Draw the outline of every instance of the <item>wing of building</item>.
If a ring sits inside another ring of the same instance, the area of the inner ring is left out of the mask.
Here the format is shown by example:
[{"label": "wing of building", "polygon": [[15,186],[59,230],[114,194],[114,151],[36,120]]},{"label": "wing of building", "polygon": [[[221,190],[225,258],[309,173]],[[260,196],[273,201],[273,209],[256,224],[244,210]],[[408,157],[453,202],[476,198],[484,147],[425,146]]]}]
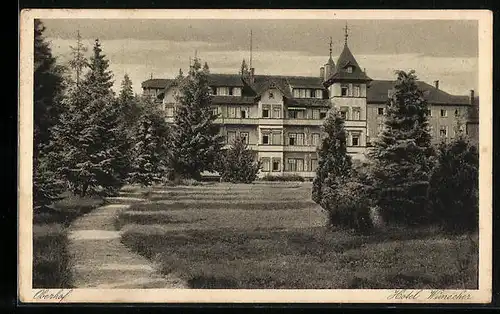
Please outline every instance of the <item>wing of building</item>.
[{"label": "wing of building", "polygon": [[[331,49],[329,58],[316,77],[269,75],[258,75],[253,68],[238,74],[209,74],[209,84],[211,88],[213,110],[220,116],[216,121],[221,127],[221,131],[229,144],[235,137],[242,137],[256,153],[262,165],[261,175],[272,174],[278,175],[295,174],[310,178],[314,177],[318,161],[316,150],[322,139],[321,126],[329,108],[337,106],[345,120],[347,135],[348,152],[355,158],[362,159],[367,151],[384,127],[385,104],[393,91],[394,81],[371,79],[359,65],[349,48],[346,41],[344,47],[336,63],[332,60]],[[453,138],[457,133],[457,118],[463,120],[464,130],[477,145],[478,137],[478,98],[474,96],[474,92],[466,96],[451,95],[440,89],[437,80],[434,85],[418,82],[419,86],[430,105],[430,129],[434,141]],[[155,98],[161,105],[165,112],[167,121],[173,121],[178,87],[174,79],[149,79],[142,83],[143,93]]]}]

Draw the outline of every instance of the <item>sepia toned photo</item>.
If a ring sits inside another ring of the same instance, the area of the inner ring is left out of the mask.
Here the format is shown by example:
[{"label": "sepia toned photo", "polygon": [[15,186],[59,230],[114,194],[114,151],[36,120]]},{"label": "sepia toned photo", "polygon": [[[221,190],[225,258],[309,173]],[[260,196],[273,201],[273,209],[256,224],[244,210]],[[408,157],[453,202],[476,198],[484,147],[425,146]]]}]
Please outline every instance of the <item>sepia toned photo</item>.
[{"label": "sepia toned photo", "polygon": [[20,50],[19,183],[19,297],[22,302],[70,303],[75,302],[136,302],[189,303],[196,302],[327,303],[487,303],[491,301],[492,51],[492,17],[488,11],[174,10],[24,10],[21,15]]}]

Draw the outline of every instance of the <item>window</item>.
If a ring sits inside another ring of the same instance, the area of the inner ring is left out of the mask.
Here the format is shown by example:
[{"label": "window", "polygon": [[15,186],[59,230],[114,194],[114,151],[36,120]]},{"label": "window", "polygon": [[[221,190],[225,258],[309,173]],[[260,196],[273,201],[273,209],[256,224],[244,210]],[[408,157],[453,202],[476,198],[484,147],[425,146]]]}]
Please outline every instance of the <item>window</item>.
[{"label": "window", "polygon": [[427,115],[430,117],[432,117],[432,110],[430,109],[427,110]]},{"label": "window", "polygon": [[348,96],[349,90],[348,86],[344,85],[342,86],[341,87],[341,96]]},{"label": "window", "polygon": [[447,137],[447,126],[441,126],[440,129],[439,133],[441,137]]},{"label": "window", "polygon": [[240,137],[243,141],[244,143],[249,144],[249,133],[247,132],[240,132]]},{"label": "window", "polygon": [[443,117],[447,117],[447,110],[445,109],[441,109],[440,112],[440,116]]},{"label": "window", "polygon": [[263,106],[262,113],[262,117],[265,118],[269,118],[270,116],[270,106]]},{"label": "window", "polygon": [[269,142],[269,134],[263,134],[262,137],[262,144],[267,145],[271,144]]},{"label": "window", "polygon": [[304,133],[297,133],[297,145],[302,145],[300,146],[304,145]]},{"label": "window", "polygon": [[236,132],[234,131],[228,131],[227,134],[227,142],[228,144],[232,144],[235,140],[236,138]]},{"label": "window", "polygon": [[378,110],[378,115],[384,115],[384,108],[382,107],[380,107],[376,110]]},{"label": "window", "polygon": [[313,109],[312,112],[312,118],[315,119],[320,119],[320,113],[319,109]]},{"label": "window", "polygon": [[261,159],[262,165],[262,171],[267,172],[271,171],[270,170],[270,158],[266,157]]},{"label": "window", "polygon": [[269,95],[268,98],[270,99],[274,99],[274,92],[273,91],[269,91]]},{"label": "window", "polygon": [[272,158],[272,171],[280,171],[280,167],[281,159],[279,158]]},{"label": "window", "polygon": [[276,132],[272,134],[272,144],[275,145],[281,145],[281,133],[278,133]]},{"label": "window", "polygon": [[232,95],[235,96],[241,96],[241,88],[237,87],[236,87],[232,89]]},{"label": "window", "polygon": [[459,110],[457,109],[455,109],[454,115],[457,116],[459,116]]},{"label": "window", "polygon": [[241,108],[240,111],[240,117],[244,119],[245,118],[247,118],[247,108]]},{"label": "window", "polygon": [[313,171],[316,171],[318,166],[318,160],[316,159],[311,159],[311,169],[309,170]]},{"label": "window", "polygon": [[315,89],[315,98],[322,99],[323,97],[323,95],[321,94],[323,94],[321,89],[317,89],[316,91]]},{"label": "window", "polygon": [[174,115],[174,107],[172,106],[167,106],[166,109],[166,116],[169,117],[173,117]]},{"label": "window", "polygon": [[360,94],[360,86],[358,85],[354,85],[353,88],[353,95],[354,97],[358,97],[362,96]]},{"label": "window", "polygon": [[360,120],[361,118],[361,108],[359,107],[354,107],[353,110],[353,115],[352,119],[355,120]]},{"label": "window", "polygon": [[300,94],[299,89],[293,89],[293,97],[295,98],[299,98],[300,96]]},{"label": "window", "polygon": [[229,112],[228,115],[229,118],[236,118],[236,107],[232,106],[231,105],[228,109]]},{"label": "window", "polygon": [[321,111],[320,114],[319,118],[322,119],[326,118],[327,111]]},{"label": "window", "polygon": [[213,115],[216,115],[217,117],[218,113],[218,107],[213,107],[211,108],[212,110]]},{"label": "window", "polygon": [[227,87],[217,87],[216,94],[216,95],[220,95],[224,96],[229,95],[229,88]]},{"label": "window", "polygon": [[353,67],[350,66],[346,68],[346,69],[348,73],[352,73],[353,71]]},{"label": "window", "polygon": [[309,89],[305,89],[304,92],[304,97],[307,98],[311,98],[311,90]]},{"label": "window", "polygon": [[341,117],[345,120],[346,120],[350,119],[348,117],[348,107],[341,107],[340,109],[340,113]]},{"label": "window", "polygon": [[359,146],[359,134],[353,134],[352,137],[352,146]]},{"label": "window", "polygon": [[292,133],[289,133],[289,145],[291,146],[295,145],[296,141],[296,134]]},{"label": "window", "polygon": [[304,159],[293,158],[289,158],[288,161],[288,171],[296,172],[297,171],[301,172],[304,171]]},{"label": "window", "polygon": [[288,138],[289,136],[289,145],[293,146],[294,145],[300,145],[300,146],[304,145],[304,133],[289,133]]},{"label": "window", "polygon": [[281,118],[281,106],[273,106],[273,118]]},{"label": "window", "polygon": [[320,139],[320,134],[318,133],[312,133],[312,145],[317,146],[319,145]]}]

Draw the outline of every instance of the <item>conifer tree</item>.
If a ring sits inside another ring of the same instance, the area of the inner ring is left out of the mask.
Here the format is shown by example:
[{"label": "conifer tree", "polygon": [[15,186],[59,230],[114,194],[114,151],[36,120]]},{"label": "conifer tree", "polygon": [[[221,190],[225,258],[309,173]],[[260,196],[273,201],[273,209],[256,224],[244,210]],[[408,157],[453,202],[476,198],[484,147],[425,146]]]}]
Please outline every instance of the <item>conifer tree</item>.
[{"label": "conifer tree", "polygon": [[69,62],[70,67],[75,71],[75,76],[76,86],[78,87],[80,84],[82,71],[87,65],[87,59],[84,54],[89,50],[83,44],[81,41],[81,36],[79,30],[77,33],[77,41],[76,46],[70,46],[72,58]]},{"label": "conifer tree", "polygon": [[112,75],[108,68],[108,62],[102,53],[99,41],[97,39],[93,50],[94,54],[90,59],[88,72],[79,87],[74,88],[68,95],[66,105],[68,109],[61,117],[60,122],[54,129],[53,151],[58,153],[53,158],[54,163],[58,165],[59,173],[69,182],[74,193],[83,196],[90,194],[114,194],[123,183],[128,171],[128,164],[127,155],[128,145],[124,131],[121,125],[121,111],[111,89],[112,84],[111,79]]},{"label": "conifer tree", "polygon": [[180,92],[177,100],[178,104],[172,128],[172,147],[170,159],[171,167],[175,179],[186,178],[201,179],[200,175],[202,171],[215,171],[214,164],[220,153],[223,138],[219,133],[219,127],[213,123],[217,117],[213,112],[211,108],[211,101],[207,77],[208,73],[208,66],[202,70],[199,60],[195,58],[194,63],[191,67],[187,77],[179,82],[180,86]]},{"label": "conifer tree", "polygon": [[33,163],[33,198],[35,211],[42,206],[49,205],[60,193],[63,187],[60,180],[54,174],[54,165],[50,163],[47,148],[50,142],[52,128],[57,124],[60,116],[63,112],[64,108],[61,103],[61,98],[65,88],[64,67],[57,64],[56,59],[52,54],[49,43],[45,41],[43,34],[45,28],[41,20],[35,19],[34,24],[34,100],[34,130]]},{"label": "conifer tree", "polygon": [[133,146],[131,150],[131,167],[128,182],[138,184],[144,186],[149,186],[160,181],[164,180],[167,174],[168,164],[168,126],[162,114],[151,100],[143,97],[141,106],[143,109],[143,113],[139,119],[134,129],[133,140]]},{"label": "conifer tree", "polygon": [[131,137],[133,129],[141,114],[141,99],[134,96],[132,82],[127,74],[125,74],[121,84],[121,89],[118,98],[118,104],[121,109],[122,113],[123,126],[127,132]]},{"label": "conifer tree", "polygon": [[324,197],[323,192],[326,187],[333,188],[335,180],[348,177],[352,166],[351,158],[347,153],[346,133],[344,127],[344,121],[335,109],[331,109],[323,125],[323,131],[325,135],[318,152],[318,166],[315,177],[313,181],[313,185],[312,198],[316,203],[321,204]]},{"label": "conifer tree", "polygon": [[479,204],[479,155],[475,146],[471,145],[462,133],[455,139],[448,143],[443,142],[439,145],[436,165],[432,171],[428,192],[431,206],[431,220],[440,224],[450,231],[460,232],[477,230],[478,226]]},{"label": "conifer tree", "polygon": [[221,160],[221,177],[223,181],[235,183],[250,183],[254,181],[260,168],[260,163],[255,160],[255,152],[249,149],[243,138],[237,138],[223,154]]},{"label": "conifer tree", "polygon": [[426,221],[426,195],[429,173],[432,164],[431,159],[433,152],[427,121],[428,105],[416,83],[417,78],[414,72],[397,71],[397,79],[394,87],[395,91],[392,97],[388,100],[384,130],[368,155],[373,163],[373,186],[376,197],[376,203],[381,208],[384,221],[412,224],[422,223]]}]

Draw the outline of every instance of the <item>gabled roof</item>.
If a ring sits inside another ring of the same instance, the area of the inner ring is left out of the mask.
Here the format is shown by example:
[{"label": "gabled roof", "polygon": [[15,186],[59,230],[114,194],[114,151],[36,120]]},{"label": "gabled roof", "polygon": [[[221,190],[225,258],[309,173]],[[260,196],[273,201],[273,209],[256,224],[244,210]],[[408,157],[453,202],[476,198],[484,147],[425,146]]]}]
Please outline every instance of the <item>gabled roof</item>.
[{"label": "gabled roof", "polygon": [[[336,64],[335,70],[325,82],[325,86],[330,86],[333,82],[346,80],[353,81],[369,81],[372,79],[366,75],[366,74],[360,67],[349,48],[345,43],[343,50],[338,59]],[[347,67],[352,65],[353,69],[352,73],[347,72]]]},{"label": "gabled roof", "polygon": [[[431,104],[435,104],[466,105],[470,104],[470,100],[468,96],[452,95],[431,85],[422,81],[417,81],[417,86],[423,93],[424,98]],[[372,80],[367,91],[367,103],[385,103],[388,99],[388,91],[394,88],[395,81],[391,80]]]},{"label": "gabled roof", "polygon": [[217,104],[254,104],[255,102],[255,97],[251,96],[227,96],[213,95],[211,99],[212,99],[212,103]]},{"label": "gabled roof", "polygon": [[149,79],[143,82],[142,82],[141,86],[142,88],[159,89],[165,88],[170,83],[174,80],[172,79]]},{"label": "gabled roof", "polygon": [[255,91],[256,95],[259,96],[263,93],[271,88],[276,88],[281,91],[284,95],[284,97],[290,98],[292,97],[291,90],[287,77],[283,76],[261,75],[255,75],[253,82],[249,84],[251,88]]},{"label": "gabled roof", "polygon": [[212,74],[212,73],[208,75],[208,83],[210,86],[221,87],[243,87],[244,85],[241,75],[237,74]]}]

